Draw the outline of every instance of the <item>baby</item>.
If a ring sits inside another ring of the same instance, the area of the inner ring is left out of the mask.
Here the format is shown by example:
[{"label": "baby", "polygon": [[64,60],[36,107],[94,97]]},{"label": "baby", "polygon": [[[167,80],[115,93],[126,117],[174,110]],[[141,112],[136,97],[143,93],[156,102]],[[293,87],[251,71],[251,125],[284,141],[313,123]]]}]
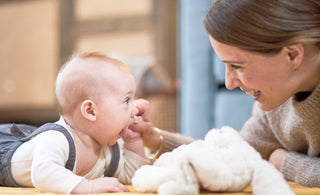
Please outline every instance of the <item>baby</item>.
[{"label": "baby", "polygon": [[[61,117],[53,126],[20,145],[14,152],[11,159],[11,176],[17,186],[34,187],[43,192],[68,193],[90,193],[123,192],[130,191],[121,183],[129,184],[134,173],[142,165],[149,164],[149,159],[145,156],[143,143],[139,134],[128,129],[129,123],[138,123],[141,119],[135,115],[139,112],[133,103],[136,88],[135,80],[128,67],[121,62],[98,53],[82,53],[75,56],[62,67],[56,79],[56,95]],[[66,164],[70,164],[70,156],[74,147],[74,166],[68,169]],[[123,147],[119,148],[117,142],[119,138],[123,139]],[[108,178],[104,175],[114,176]],[[57,131],[56,127],[63,130]],[[62,133],[64,129],[67,133]]]}]

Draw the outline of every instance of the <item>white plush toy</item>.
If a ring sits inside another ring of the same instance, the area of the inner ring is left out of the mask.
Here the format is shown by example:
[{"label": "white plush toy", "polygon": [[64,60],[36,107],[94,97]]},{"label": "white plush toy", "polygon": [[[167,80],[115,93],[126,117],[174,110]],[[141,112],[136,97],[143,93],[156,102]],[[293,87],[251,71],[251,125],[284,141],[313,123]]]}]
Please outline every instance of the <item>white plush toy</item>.
[{"label": "white plush toy", "polygon": [[260,154],[241,138],[238,132],[230,127],[224,127],[220,129],[213,129],[208,132],[204,140],[197,140],[188,145],[182,145],[171,152],[165,153],[156,161],[153,166],[149,165],[142,166],[135,174],[132,180],[132,184],[137,191],[144,192],[157,192],[161,195],[188,195],[199,194],[200,188],[210,191],[219,192],[241,192],[251,183],[253,194],[260,195],[281,195],[294,194],[284,179],[281,173],[274,168],[271,164],[261,158]]}]

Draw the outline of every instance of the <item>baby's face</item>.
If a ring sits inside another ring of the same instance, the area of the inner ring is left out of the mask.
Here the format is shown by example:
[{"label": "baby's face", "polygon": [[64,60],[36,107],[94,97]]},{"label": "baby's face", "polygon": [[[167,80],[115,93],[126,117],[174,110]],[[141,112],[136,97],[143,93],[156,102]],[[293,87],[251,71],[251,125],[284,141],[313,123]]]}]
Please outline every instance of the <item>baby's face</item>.
[{"label": "baby's face", "polygon": [[128,128],[131,121],[138,111],[133,102],[134,97],[136,88],[135,80],[133,76],[128,70],[116,67],[115,69],[113,66],[111,71],[108,67],[108,73],[103,81],[102,86],[105,86],[105,92],[97,103],[97,116],[95,138],[101,145],[114,145],[120,137],[121,132]]}]

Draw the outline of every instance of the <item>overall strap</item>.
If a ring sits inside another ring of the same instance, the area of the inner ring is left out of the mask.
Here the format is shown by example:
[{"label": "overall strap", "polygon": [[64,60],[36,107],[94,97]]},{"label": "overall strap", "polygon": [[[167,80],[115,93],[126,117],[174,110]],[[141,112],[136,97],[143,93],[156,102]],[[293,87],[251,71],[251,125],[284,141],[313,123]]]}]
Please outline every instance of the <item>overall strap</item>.
[{"label": "overall strap", "polygon": [[114,175],[118,167],[120,156],[120,151],[118,143],[116,143],[116,144],[112,146],[112,157],[110,165],[108,170],[105,171],[104,176],[109,177],[115,176]]},{"label": "overall strap", "polygon": [[10,124],[5,124],[2,126],[8,126],[11,133],[11,134],[15,136],[15,137],[20,139],[28,136],[29,135],[38,128],[38,127],[30,125],[24,124],[17,124],[14,123]]},{"label": "overall strap", "polygon": [[70,170],[73,171],[74,165],[75,165],[76,153],[75,145],[72,137],[68,130],[62,126],[58,124],[52,123],[47,123],[41,126],[30,134],[30,135],[20,140],[26,141],[30,140],[33,137],[39,134],[48,130],[53,130],[58,131],[64,134],[64,135],[68,141],[69,145],[69,154],[68,159],[66,163],[65,167]]}]

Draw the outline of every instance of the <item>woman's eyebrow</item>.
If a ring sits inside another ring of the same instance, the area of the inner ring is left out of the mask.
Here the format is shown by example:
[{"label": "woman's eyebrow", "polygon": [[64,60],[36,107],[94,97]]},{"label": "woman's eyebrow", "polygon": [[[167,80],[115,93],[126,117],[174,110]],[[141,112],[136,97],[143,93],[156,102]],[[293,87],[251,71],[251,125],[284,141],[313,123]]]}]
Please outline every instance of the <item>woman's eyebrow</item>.
[{"label": "woman's eyebrow", "polygon": [[222,62],[230,64],[242,64],[245,62],[241,61],[232,61],[226,60],[222,60]]}]

